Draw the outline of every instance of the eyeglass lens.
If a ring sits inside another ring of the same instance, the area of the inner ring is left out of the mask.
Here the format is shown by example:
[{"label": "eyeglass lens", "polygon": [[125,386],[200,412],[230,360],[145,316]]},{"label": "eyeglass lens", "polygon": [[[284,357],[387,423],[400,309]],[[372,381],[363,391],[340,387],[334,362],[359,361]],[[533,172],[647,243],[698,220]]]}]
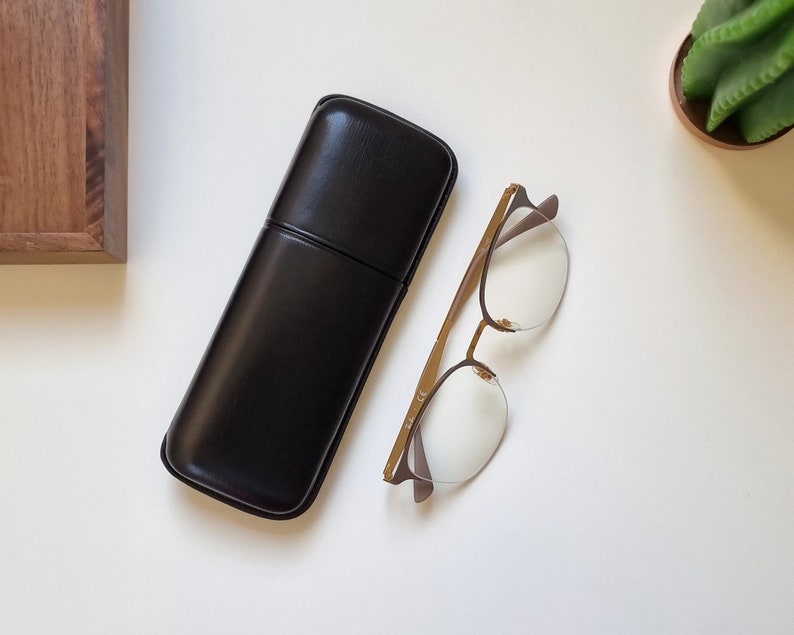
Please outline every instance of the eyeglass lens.
[{"label": "eyeglass lens", "polygon": [[568,254],[564,239],[553,224],[545,220],[531,229],[514,236],[500,245],[500,237],[511,235],[511,229],[521,224],[528,215],[539,213],[529,208],[522,207],[514,210],[506,220],[495,241],[496,245],[487,268],[483,289],[484,309],[493,321],[502,324],[513,330],[528,330],[541,325],[549,319],[559,305],[567,280]]},{"label": "eyeglass lens", "polygon": [[[441,483],[457,483],[473,477],[488,461],[496,449],[504,433],[507,417],[507,402],[503,391],[495,377],[485,378],[478,374],[476,366],[467,364],[455,369],[443,379],[424,411],[408,452],[409,469],[419,478]],[[416,443],[423,443],[424,460],[417,460]]]}]

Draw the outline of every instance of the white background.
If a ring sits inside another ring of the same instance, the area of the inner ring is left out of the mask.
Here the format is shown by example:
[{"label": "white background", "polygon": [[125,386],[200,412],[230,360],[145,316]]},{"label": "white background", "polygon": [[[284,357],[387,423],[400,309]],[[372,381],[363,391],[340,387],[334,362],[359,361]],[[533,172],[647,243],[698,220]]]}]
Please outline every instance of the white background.
[{"label": "white background", "polygon": [[[699,1],[462,2],[135,0],[131,2],[129,262],[126,266],[3,266],[0,274],[0,631],[15,633],[791,633],[794,618],[794,134],[758,151],[735,153],[709,148],[682,130],[668,102],[667,77],[673,55],[699,8]],[[304,517],[281,523],[254,518],[208,498],[175,481],[160,464],[159,445],[230,294],[316,101],[327,93],[348,93],[386,108],[442,136],[457,153],[461,173],[452,199],[382,350],[318,500]],[[511,428],[497,456],[480,477],[462,489],[439,490],[427,504],[414,505],[410,487],[383,484],[381,470],[443,315],[494,205],[510,180],[522,182],[536,202],[553,192],[561,197],[559,224],[573,258],[567,294],[556,320],[544,330],[495,347],[494,364],[510,396]]]}]

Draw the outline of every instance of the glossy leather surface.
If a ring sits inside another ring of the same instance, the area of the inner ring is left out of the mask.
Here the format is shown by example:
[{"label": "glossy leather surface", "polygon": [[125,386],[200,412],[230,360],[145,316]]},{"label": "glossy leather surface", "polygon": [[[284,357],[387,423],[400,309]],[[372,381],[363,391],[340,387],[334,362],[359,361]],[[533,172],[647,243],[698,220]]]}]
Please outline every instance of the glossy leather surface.
[{"label": "glossy leather surface", "polygon": [[437,208],[446,191],[442,184],[452,171],[451,154],[447,147],[394,117],[383,113],[376,117],[368,105],[332,97],[317,108],[271,210],[274,221],[303,230],[325,242],[399,280],[407,281],[417,261],[416,256],[437,216],[429,211]]},{"label": "glossy leather surface", "polygon": [[179,480],[245,511],[273,519],[293,518],[307,509],[316,496],[376,355],[457,176],[454,155],[440,140],[393,115],[352,98],[334,97],[322,100],[314,112],[265,225],[194,378],[164,440],[160,454],[166,466]]}]

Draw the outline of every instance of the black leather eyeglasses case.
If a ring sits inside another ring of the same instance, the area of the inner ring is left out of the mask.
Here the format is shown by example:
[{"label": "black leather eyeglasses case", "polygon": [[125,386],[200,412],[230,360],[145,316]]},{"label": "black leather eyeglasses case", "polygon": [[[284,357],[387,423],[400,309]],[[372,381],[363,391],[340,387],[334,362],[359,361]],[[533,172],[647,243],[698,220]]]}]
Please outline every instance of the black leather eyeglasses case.
[{"label": "black leather eyeglasses case", "polygon": [[304,512],[315,499],[373,363],[453,187],[458,172],[454,154],[444,142],[424,130],[388,112],[354,98],[330,95],[317,104],[257,241],[193,379],[161,446],[161,458],[170,472],[188,485],[246,512],[273,519],[290,519]]}]

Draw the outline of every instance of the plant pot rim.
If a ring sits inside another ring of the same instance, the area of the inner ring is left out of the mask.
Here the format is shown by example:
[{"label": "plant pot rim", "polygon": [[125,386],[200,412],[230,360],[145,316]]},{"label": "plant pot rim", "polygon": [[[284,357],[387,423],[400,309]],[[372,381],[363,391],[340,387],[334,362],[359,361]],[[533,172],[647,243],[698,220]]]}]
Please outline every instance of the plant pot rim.
[{"label": "plant pot rim", "polygon": [[772,137],[759,142],[747,142],[742,136],[734,121],[731,117],[711,133],[706,131],[706,123],[709,107],[709,103],[705,101],[690,101],[685,98],[681,84],[681,71],[684,59],[692,46],[693,40],[690,32],[684,40],[678,50],[671,68],[669,83],[670,94],[674,109],[679,119],[687,130],[701,140],[711,145],[725,149],[738,150],[754,149],[765,145],[783,136],[792,130],[794,126],[785,128]]}]

